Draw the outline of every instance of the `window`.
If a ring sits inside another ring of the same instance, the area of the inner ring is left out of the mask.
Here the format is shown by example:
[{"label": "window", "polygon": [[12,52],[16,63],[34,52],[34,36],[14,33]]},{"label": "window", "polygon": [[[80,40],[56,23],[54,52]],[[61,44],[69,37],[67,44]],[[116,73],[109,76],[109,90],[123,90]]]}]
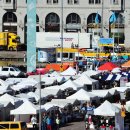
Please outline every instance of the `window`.
[{"label": "window", "polygon": [[118,4],[118,0],[113,0],[113,4]]},{"label": "window", "polygon": [[58,4],[58,0],[53,0],[53,4]]},{"label": "window", "polygon": [[89,4],[94,4],[94,0],[89,0]]},{"label": "window", "polygon": [[101,2],[101,0],[95,0],[95,4],[100,4]]},{"label": "window", "polygon": [[6,0],[6,3],[11,3],[11,0]]},{"label": "window", "polygon": [[14,71],[14,69],[12,68],[10,68],[10,71]]},{"label": "window", "polygon": [[0,129],[9,129],[9,124],[0,124]]},{"label": "window", "polygon": [[47,4],[51,4],[52,2],[52,0],[47,0]]},{"label": "window", "polygon": [[79,0],[74,0],[74,4],[79,4]]},{"label": "window", "polygon": [[19,128],[19,125],[17,124],[12,124],[11,123],[10,128]]},{"label": "window", "polygon": [[120,3],[119,2],[118,0],[117,0],[110,0],[110,3],[115,5]]},{"label": "window", "polygon": [[27,128],[27,126],[25,122],[21,122],[21,128]]},{"label": "window", "polygon": [[8,68],[2,68],[2,71],[8,71]]},{"label": "window", "polygon": [[73,4],[73,0],[68,0],[68,4],[71,4],[69,5]]}]

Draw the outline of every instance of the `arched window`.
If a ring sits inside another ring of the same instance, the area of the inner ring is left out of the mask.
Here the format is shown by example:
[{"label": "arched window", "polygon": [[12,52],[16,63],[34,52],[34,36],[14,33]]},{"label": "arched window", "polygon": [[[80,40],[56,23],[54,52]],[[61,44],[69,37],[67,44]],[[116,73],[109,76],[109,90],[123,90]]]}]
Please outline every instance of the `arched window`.
[{"label": "arched window", "polygon": [[17,35],[17,18],[15,14],[11,12],[8,12],[4,14],[3,19],[3,33],[4,31],[16,33]]},{"label": "arched window", "polygon": [[60,30],[60,20],[58,15],[54,13],[51,13],[47,15],[45,19],[45,26],[46,24],[45,28],[45,32],[59,32]]}]

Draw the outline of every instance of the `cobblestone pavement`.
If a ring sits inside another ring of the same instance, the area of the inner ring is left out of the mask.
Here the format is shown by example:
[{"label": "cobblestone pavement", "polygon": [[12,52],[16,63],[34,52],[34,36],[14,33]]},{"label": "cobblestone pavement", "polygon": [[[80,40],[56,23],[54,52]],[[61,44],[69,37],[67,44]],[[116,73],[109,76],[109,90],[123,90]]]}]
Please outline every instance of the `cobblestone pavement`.
[{"label": "cobblestone pavement", "polygon": [[60,130],[85,130],[85,125],[83,121],[79,122],[73,122],[69,123],[65,126],[60,128]]}]

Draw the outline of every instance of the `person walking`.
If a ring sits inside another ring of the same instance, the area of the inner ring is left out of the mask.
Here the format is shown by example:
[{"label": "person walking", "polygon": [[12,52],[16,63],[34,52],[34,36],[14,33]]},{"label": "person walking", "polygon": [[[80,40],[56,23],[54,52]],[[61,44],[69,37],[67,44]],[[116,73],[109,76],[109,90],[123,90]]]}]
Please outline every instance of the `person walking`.
[{"label": "person walking", "polygon": [[47,117],[46,113],[43,113],[42,122],[42,130],[47,130],[47,125],[46,120],[47,122]]},{"label": "person walking", "polygon": [[52,130],[52,122],[50,117],[49,114],[46,120],[47,126],[47,130]]},{"label": "person walking", "polygon": [[59,116],[57,116],[56,121],[56,130],[59,130],[60,125],[60,121]]},{"label": "person walking", "polygon": [[37,119],[35,115],[33,115],[31,119],[31,122],[33,126],[33,128],[37,128]]}]

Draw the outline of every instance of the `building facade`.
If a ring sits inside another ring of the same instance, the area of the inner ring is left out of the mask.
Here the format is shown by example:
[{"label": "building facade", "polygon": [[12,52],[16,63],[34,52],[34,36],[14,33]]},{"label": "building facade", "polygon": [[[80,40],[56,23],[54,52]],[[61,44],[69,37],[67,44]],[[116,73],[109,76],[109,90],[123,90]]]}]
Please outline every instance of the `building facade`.
[{"label": "building facade", "polygon": [[[127,47],[130,47],[130,0],[36,0],[37,5],[36,6],[37,13],[36,18],[37,19],[36,30],[38,32],[62,32],[60,31],[67,32],[84,32],[88,33],[89,32],[100,35],[102,37],[108,38],[110,37],[114,37],[115,41],[115,45],[119,45],[123,44]],[[11,32],[13,32],[19,35],[21,39],[21,43],[25,43],[26,45],[27,38],[26,40],[27,28],[27,0],[0,0],[0,32],[6,31]],[[113,18],[113,14],[115,18],[114,20]]]}]

